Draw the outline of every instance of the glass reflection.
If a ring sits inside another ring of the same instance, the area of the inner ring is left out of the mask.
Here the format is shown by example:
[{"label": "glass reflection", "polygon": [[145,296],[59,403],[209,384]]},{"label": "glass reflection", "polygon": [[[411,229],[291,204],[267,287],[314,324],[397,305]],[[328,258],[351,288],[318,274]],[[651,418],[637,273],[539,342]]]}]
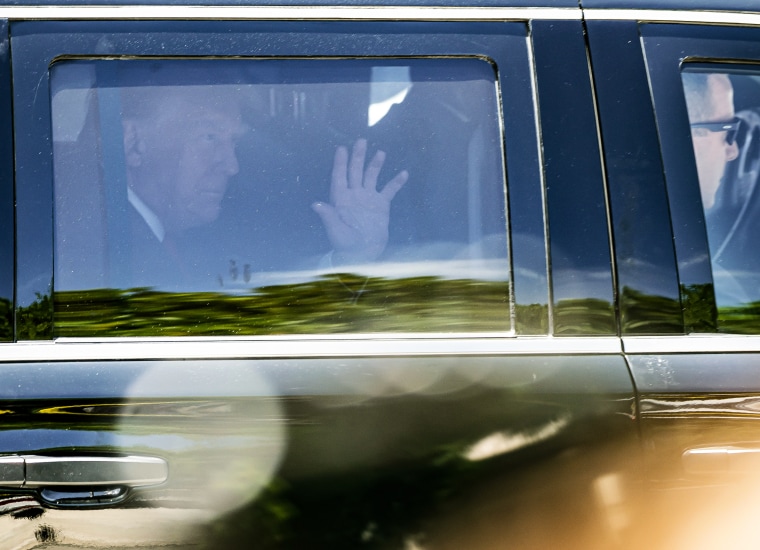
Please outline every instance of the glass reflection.
[{"label": "glass reflection", "polygon": [[[210,325],[197,317],[195,323],[210,330],[248,333],[375,330],[509,330],[509,275],[503,160],[494,69],[487,61],[472,59],[408,59],[403,61],[333,60],[160,61],[132,60],[67,61],[55,64],[51,72],[56,204],[56,334],[83,335],[115,319],[104,312],[127,299],[134,314],[118,317],[118,330],[163,333],[165,323],[157,319],[162,306],[190,314],[199,299],[210,300],[211,309],[233,310]],[[266,312],[271,319],[258,328],[240,328],[242,311]],[[393,326],[379,320],[383,307],[406,312]],[[291,314],[271,311],[273,294],[278,308],[290,304]],[[476,311],[484,302],[490,304],[484,317]],[[482,287],[487,289],[483,297],[469,297]],[[326,316],[343,317],[324,324]]]},{"label": "glass reflection", "polygon": [[719,328],[724,331],[754,333],[758,330],[757,306],[760,301],[760,257],[756,245],[760,230],[758,223],[757,179],[760,172],[760,81],[758,69],[749,67],[720,70],[716,67],[697,66],[688,68],[681,74],[688,112],[702,204],[704,209],[712,267]]}]

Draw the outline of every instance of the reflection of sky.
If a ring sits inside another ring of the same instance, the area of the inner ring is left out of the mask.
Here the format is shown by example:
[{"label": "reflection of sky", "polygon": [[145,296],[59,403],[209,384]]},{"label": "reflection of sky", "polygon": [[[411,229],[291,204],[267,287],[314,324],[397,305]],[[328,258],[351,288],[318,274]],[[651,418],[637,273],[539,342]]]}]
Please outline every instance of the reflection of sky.
[{"label": "reflection of sky", "polygon": [[716,298],[718,307],[734,307],[743,305],[760,300],[760,285],[758,285],[758,274],[750,271],[733,271],[729,272],[719,266],[714,266],[714,282]]},{"label": "reflection of sky", "polygon": [[396,67],[392,66],[373,66],[371,70],[370,95],[370,103],[368,115],[368,126],[374,126],[388,113],[393,105],[403,102],[412,85],[409,66]]},{"label": "reflection of sky", "polygon": [[[558,300],[592,298],[611,301],[612,293],[609,271],[601,269],[554,269],[553,274],[553,288],[555,296]],[[642,293],[654,296],[662,296],[677,299],[678,295],[672,284],[672,272],[647,263],[631,261],[627,262],[626,273],[635,284],[632,288]],[[546,277],[544,273],[515,267],[515,286],[520,285],[520,304],[540,303],[547,304]],[[622,287],[626,282],[620,281]]]},{"label": "reflection of sky", "polygon": [[109,431],[79,430],[30,429],[32,430],[5,430],[0,441],[0,452],[20,452],[41,450],[59,447],[118,447],[123,450],[147,446],[170,451],[182,451],[191,449],[203,443],[202,438],[197,441],[169,433],[164,433],[157,435],[136,435],[122,434]]},{"label": "reflection of sky", "polygon": [[[19,307],[28,307],[38,299],[37,294],[44,295],[50,295],[52,286],[52,282],[49,276],[44,274],[22,284],[19,284],[17,288],[17,298]],[[44,268],[40,267],[40,271]]]},{"label": "reflection of sky", "polygon": [[546,273],[545,271],[536,271],[515,266],[514,273],[515,299],[517,304],[521,305],[536,304],[548,304],[548,291]]},{"label": "reflection of sky", "polygon": [[620,272],[625,272],[627,280],[619,280],[621,286],[629,286],[633,289],[644,294],[655,296],[659,296],[678,299],[678,290],[674,283],[673,273],[671,269],[666,269],[659,265],[633,259],[627,259],[621,267]]},{"label": "reflection of sky", "polygon": [[565,269],[553,271],[553,288],[556,301],[575,299],[595,298],[610,302],[612,297],[612,289],[610,279],[610,274],[608,270],[580,269]]}]

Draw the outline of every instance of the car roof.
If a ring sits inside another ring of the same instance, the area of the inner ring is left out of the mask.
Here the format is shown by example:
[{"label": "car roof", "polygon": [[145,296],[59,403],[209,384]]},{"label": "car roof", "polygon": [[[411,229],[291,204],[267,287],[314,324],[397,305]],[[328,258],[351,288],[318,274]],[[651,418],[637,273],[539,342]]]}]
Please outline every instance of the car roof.
[{"label": "car roof", "polygon": [[350,6],[354,7],[367,6],[446,6],[542,8],[569,8],[635,10],[641,9],[652,10],[691,10],[726,12],[760,12],[760,0],[0,0],[0,6],[30,7],[35,6],[154,6],[274,6],[315,5],[324,6]]},{"label": "car roof", "polygon": [[127,5],[132,6],[181,5],[196,6],[274,6],[303,5],[336,6],[431,6],[517,7],[526,8],[532,7],[539,8],[579,8],[578,0],[0,0],[0,6],[82,6],[86,5],[101,6],[120,6]]}]

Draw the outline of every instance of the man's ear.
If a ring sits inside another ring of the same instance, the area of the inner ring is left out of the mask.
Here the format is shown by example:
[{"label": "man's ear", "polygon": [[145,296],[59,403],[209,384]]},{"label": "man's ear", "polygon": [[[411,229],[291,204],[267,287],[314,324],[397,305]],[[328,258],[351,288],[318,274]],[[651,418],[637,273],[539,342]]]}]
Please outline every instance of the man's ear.
[{"label": "man's ear", "polygon": [[145,145],[140,135],[139,126],[135,120],[125,120],[122,122],[123,128],[123,133],[125,160],[128,167],[139,167],[142,163],[143,157],[145,150]]}]

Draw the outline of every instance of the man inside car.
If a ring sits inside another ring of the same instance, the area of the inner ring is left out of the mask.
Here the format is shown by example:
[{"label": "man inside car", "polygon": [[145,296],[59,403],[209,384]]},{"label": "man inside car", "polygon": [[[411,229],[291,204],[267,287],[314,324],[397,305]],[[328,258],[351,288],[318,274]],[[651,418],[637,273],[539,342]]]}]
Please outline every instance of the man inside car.
[{"label": "man inside car", "polygon": [[740,304],[748,301],[747,287],[742,281],[743,264],[749,252],[737,241],[729,242],[736,220],[736,212],[717,202],[716,197],[721,193],[725,194],[724,186],[732,184],[725,181],[727,164],[738,157],[740,151],[737,139],[741,121],[735,116],[732,84],[727,74],[716,73],[684,72],[682,76],[690,123],[701,196],[705,215],[711,258],[716,299],[719,306]]},{"label": "man inside car", "polygon": [[727,74],[687,72],[682,74],[696,161],[703,207],[707,211],[715,205],[716,194],[721,184],[727,163],[737,158],[739,150],[735,139],[740,121],[735,118],[732,85]]},{"label": "man inside car", "polygon": [[[123,137],[129,201],[133,209],[131,223],[131,267],[133,274],[132,286],[153,286],[172,281],[179,283],[193,278],[193,260],[183,256],[176,246],[177,237],[190,228],[206,225],[217,219],[231,177],[239,172],[237,144],[247,131],[241,112],[239,91],[230,86],[193,85],[138,87],[124,93]],[[387,243],[390,203],[409,177],[405,170],[378,189],[378,179],[386,155],[380,150],[367,162],[367,141],[359,138],[349,152],[345,146],[338,147],[335,153],[328,201],[313,203],[312,208],[320,217],[332,247],[325,260],[335,265],[372,261],[382,253]]]}]

